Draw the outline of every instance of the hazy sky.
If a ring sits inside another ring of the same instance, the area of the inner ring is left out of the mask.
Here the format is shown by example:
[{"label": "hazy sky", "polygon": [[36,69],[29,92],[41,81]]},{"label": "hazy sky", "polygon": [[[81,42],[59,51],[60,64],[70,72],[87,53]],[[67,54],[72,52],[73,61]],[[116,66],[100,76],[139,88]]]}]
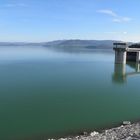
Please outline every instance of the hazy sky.
[{"label": "hazy sky", "polygon": [[0,0],[0,41],[36,41],[34,42],[46,41],[64,39],[111,39],[129,41],[136,41],[140,42],[140,0]]}]

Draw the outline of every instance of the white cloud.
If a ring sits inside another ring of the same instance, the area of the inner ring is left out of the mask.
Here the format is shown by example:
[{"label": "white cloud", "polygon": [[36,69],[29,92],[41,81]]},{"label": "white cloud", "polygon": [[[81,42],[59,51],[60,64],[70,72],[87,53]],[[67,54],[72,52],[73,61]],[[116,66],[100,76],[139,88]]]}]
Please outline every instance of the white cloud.
[{"label": "white cloud", "polygon": [[125,17],[117,17],[119,18],[115,18],[114,17],[113,22],[118,22],[119,23],[124,22],[128,22],[132,20],[131,18]]},{"label": "white cloud", "polygon": [[131,21],[132,19],[128,17],[123,17],[122,20],[125,21]]},{"label": "white cloud", "polygon": [[125,31],[116,32],[118,31],[116,31],[113,31],[109,32],[104,32],[104,34],[129,34]]},{"label": "white cloud", "polygon": [[117,17],[117,14],[111,10],[104,9],[100,10],[99,10],[96,12],[109,15],[115,17]]},{"label": "white cloud", "polygon": [[115,22],[119,23],[124,22],[128,22],[132,20],[130,17],[124,17],[119,15],[113,11],[108,9],[101,9],[103,10],[99,10],[96,12],[103,14],[105,14],[112,17],[112,21]]},{"label": "white cloud", "polygon": [[123,21],[117,18],[115,18],[114,17],[113,22],[118,22],[119,23]]},{"label": "white cloud", "polygon": [[123,33],[124,34],[128,34],[125,30]]}]

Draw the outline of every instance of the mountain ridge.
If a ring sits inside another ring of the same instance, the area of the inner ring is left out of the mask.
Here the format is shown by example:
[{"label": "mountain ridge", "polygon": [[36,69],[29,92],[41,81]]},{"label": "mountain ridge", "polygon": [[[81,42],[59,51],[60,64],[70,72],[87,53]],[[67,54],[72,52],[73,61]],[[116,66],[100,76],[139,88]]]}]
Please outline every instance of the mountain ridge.
[{"label": "mountain ridge", "polygon": [[[113,47],[113,43],[118,42],[122,42],[124,41],[110,40],[81,40],[75,39],[77,40],[60,40],[48,42],[44,45],[45,47],[56,48],[60,48],[67,49],[65,48],[74,49],[78,48],[85,49],[112,49]],[[129,42],[127,43],[131,45],[132,43],[133,42]]]},{"label": "mountain ridge", "polygon": [[[114,40],[85,40],[75,39],[72,39],[68,40],[58,40],[46,42],[38,42],[40,43],[32,42],[0,42],[0,46],[41,46],[50,48],[59,49],[112,49],[113,47],[113,43],[116,42],[122,42],[124,41]],[[128,42],[129,45],[133,44],[132,42]]]}]

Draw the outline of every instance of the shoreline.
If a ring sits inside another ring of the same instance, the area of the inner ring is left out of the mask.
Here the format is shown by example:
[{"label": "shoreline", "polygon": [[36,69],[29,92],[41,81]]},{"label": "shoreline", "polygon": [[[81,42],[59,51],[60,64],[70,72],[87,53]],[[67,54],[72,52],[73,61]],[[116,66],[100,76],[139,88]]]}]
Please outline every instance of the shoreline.
[{"label": "shoreline", "polygon": [[109,129],[105,129],[99,132],[95,131],[89,133],[85,132],[84,131],[82,135],[73,136],[69,136],[64,138],[52,139],[47,139],[50,140],[140,140],[140,121],[132,123],[129,121],[124,121],[121,126],[111,128]]}]

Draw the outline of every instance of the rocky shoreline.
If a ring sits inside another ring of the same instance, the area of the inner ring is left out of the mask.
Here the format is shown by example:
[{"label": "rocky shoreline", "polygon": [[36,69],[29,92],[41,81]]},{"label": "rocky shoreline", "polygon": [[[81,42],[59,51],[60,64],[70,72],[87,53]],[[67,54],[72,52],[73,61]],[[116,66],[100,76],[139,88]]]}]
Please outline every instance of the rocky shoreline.
[{"label": "rocky shoreline", "polygon": [[[140,140],[140,122],[135,123],[131,124],[132,123],[128,121],[124,121],[121,126],[114,128],[105,130],[100,133],[95,131],[90,133],[91,134],[89,134],[85,132],[81,135],[73,137],[61,138],[57,140]],[[55,140],[53,139],[48,139],[51,140]]]}]

